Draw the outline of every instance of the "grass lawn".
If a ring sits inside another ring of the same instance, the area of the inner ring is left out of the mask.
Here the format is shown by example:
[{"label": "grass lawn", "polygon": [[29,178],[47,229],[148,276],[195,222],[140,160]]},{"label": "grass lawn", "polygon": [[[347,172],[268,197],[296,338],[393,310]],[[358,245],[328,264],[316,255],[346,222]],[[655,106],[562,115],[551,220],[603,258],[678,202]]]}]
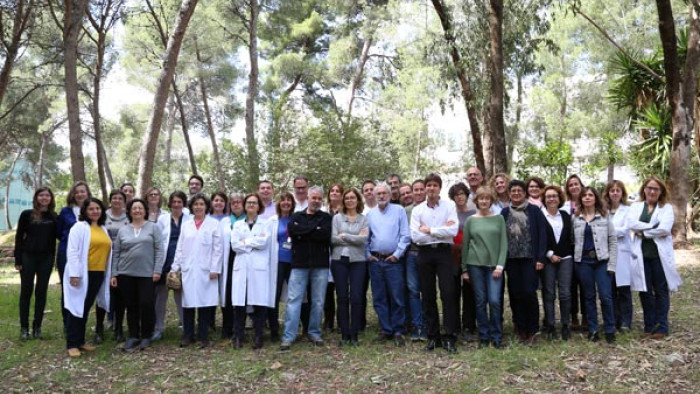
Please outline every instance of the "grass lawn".
[{"label": "grass lawn", "polygon": [[[513,342],[509,311],[505,315],[505,350],[477,349],[475,343],[459,343],[459,354],[449,355],[440,349],[430,354],[424,352],[420,343],[394,348],[393,343],[379,344],[371,343],[377,328],[374,312],[369,309],[370,326],[360,338],[361,346],[354,348],[338,348],[339,333],[326,334],[327,347],[314,348],[304,339],[294,344],[291,352],[279,353],[277,343],[266,342],[263,351],[251,351],[252,340],[248,337],[244,349],[235,351],[224,342],[203,350],[178,348],[179,331],[173,317],[174,303],[169,305],[169,326],[164,339],[145,352],[130,354],[121,352],[110,336],[94,353],[75,359],[67,358],[60,322],[59,289],[55,275],[52,279],[43,330],[46,340],[19,341],[18,305],[19,279],[12,266],[0,265],[0,380],[3,392],[92,391],[142,392],[147,391],[201,392],[240,391],[347,392],[558,392],[567,391],[600,392],[697,392],[700,384],[700,268],[699,251],[679,251],[677,256],[684,283],[680,292],[671,295],[671,336],[659,342],[641,340],[641,308],[635,294],[635,319],[633,333],[618,336],[618,344],[588,343],[584,333],[576,333],[570,342],[541,341],[532,348]],[[90,327],[95,323],[92,309]]]}]

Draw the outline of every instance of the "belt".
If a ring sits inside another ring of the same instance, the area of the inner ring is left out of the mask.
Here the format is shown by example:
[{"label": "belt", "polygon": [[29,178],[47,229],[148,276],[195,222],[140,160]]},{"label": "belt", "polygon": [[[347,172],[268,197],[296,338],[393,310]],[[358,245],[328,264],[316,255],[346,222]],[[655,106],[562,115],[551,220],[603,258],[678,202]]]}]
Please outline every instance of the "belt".
[{"label": "belt", "polygon": [[430,243],[432,244],[418,245],[420,249],[431,249],[444,248],[448,248],[452,245],[448,243]]},{"label": "belt", "polygon": [[597,259],[597,255],[595,250],[590,250],[588,251],[583,251],[582,253],[582,257],[584,257],[592,259]]},{"label": "belt", "polygon": [[386,260],[387,258],[392,256],[392,254],[383,254],[375,252],[371,252],[370,254],[374,257],[379,259],[382,260]]}]

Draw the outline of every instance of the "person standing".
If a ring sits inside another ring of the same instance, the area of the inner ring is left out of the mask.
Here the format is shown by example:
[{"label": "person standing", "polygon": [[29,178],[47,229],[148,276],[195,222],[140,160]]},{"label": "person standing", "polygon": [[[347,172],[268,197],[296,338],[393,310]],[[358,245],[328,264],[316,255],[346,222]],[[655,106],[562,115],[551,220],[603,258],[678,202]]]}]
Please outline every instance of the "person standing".
[{"label": "person standing", "polygon": [[501,297],[504,278],[503,273],[508,250],[506,229],[503,216],[494,214],[491,208],[495,199],[492,190],[481,186],[475,194],[474,199],[478,209],[477,213],[465,220],[463,232],[461,260],[462,272],[462,279],[471,283],[474,293],[480,347],[486,347],[490,344],[495,348],[500,348],[502,340],[502,302]]},{"label": "person standing", "polygon": [[342,211],[333,217],[331,243],[333,248],[331,260],[331,269],[335,281],[338,301],[338,323],[342,337],[340,345],[358,345],[358,334],[361,320],[363,288],[367,267],[367,261],[365,255],[365,250],[369,229],[369,225],[366,217],[360,213],[363,209],[361,193],[352,187],[344,192],[342,198]]},{"label": "person standing", "polygon": [[376,199],[374,195],[374,189],[376,185],[376,182],[372,180],[365,180],[362,186],[362,192],[364,200],[364,209],[362,214],[366,216],[369,211],[377,205]]},{"label": "person standing", "polygon": [[293,195],[288,192],[282,192],[276,205],[276,215],[270,219],[270,233],[273,238],[272,242],[277,242],[278,263],[277,274],[277,278],[274,307],[268,310],[268,322],[271,334],[270,337],[271,341],[279,341],[279,305],[284,284],[288,284],[291,271],[291,266],[293,254],[291,238],[288,233],[287,227],[295,208],[295,200]]},{"label": "person standing", "polygon": [[137,346],[141,351],[150,347],[150,340],[152,336],[155,322],[154,300],[155,296],[155,285],[160,279],[164,262],[163,253],[162,231],[157,224],[147,220],[148,214],[148,207],[146,201],[135,197],[127,206],[127,214],[130,223],[120,229],[114,243],[110,285],[120,289],[127,308],[127,320],[129,331],[129,337],[122,349],[128,352],[135,350]]},{"label": "person standing", "polygon": [[234,330],[234,307],[231,300],[233,267],[236,253],[231,248],[230,239],[230,235],[236,222],[246,219],[243,201],[245,195],[238,192],[233,192],[229,197],[230,215],[221,221],[221,226],[223,250],[223,264],[222,273],[219,279],[219,285],[222,319],[222,327],[221,338],[227,340],[233,340]]},{"label": "person standing", "polygon": [[265,220],[260,217],[260,213],[264,212],[265,208],[262,198],[255,192],[244,197],[244,205],[246,213],[246,219],[235,223],[231,235],[231,248],[236,254],[232,275],[232,286],[231,301],[235,308],[234,336],[233,345],[234,349],[240,349],[242,345],[245,325],[246,307],[252,306],[255,337],[253,349],[261,349],[263,345],[263,328],[268,309],[274,307],[277,278],[277,243],[272,241],[271,228]]},{"label": "person standing", "polygon": [[96,298],[103,309],[109,310],[109,290],[105,283],[105,277],[110,277],[110,272],[112,253],[112,244],[107,231],[104,225],[106,218],[104,207],[101,201],[93,197],[89,197],[83,201],[80,211],[79,220],[71,229],[68,237],[66,253],[67,259],[62,283],[67,321],[66,340],[69,357],[79,357],[82,351],[93,351],[95,347],[85,342],[85,331],[90,309]]},{"label": "person standing", "polygon": [[301,304],[307,290],[307,285],[311,282],[311,307],[308,330],[309,339],[316,347],[325,345],[321,335],[321,320],[328,278],[330,251],[330,242],[332,227],[332,217],[321,209],[323,202],[323,189],[319,186],[312,186],[308,191],[308,206],[306,210],[294,212],[287,229],[292,240],[293,260],[288,289],[288,298],[285,316],[285,328],[280,347],[280,351],[288,351],[297,335],[301,311]]},{"label": "person standing", "polygon": [[631,243],[628,218],[629,206],[627,201],[628,197],[626,189],[623,183],[617,180],[614,180],[607,184],[603,193],[603,198],[607,204],[611,218],[615,227],[617,238],[617,262],[614,276],[612,278],[612,294],[615,316],[615,321],[616,329],[624,332],[631,330],[633,311],[630,276]]},{"label": "person standing", "polygon": [[587,338],[593,342],[599,341],[596,291],[600,300],[604,324],[605,339],[609,343],[615,343],[615,325],[611,289],[611,277],[615,271],[617,252],[617,238],[614,225],[608,216],[601,199],[596,190],[590,187],[583,187],[580,195],[579,208],[573,218],[574,248],[574,267],[579,280],[585,301],[586,313],[589,333]]},{"label": "person standing", "polygon": [[492,207],[492,211],[496,214],[501,214],[502,209],[510,205],[510,199],[508,189],[508,185],[511,179],[507,174],[503,173],[495,173],[490,179],[489,183],[491,188],[495,193],[495,199],[494,203]]},{"label": "person standing", "polygon": [[195,314],[197,314],[197,338],[201,349],[209,346],[208,333],[210,320],[219,302],[218,285],[218,278],[221,272],[222,247],[219,222],[207,215],[211,203],[207,196],[200,192],[194,195],[189,202],[189,209],[193,216],[192,219],[183,223],[172,267],[172,272],[182,271],[183,338],[180,343],[180,347],[186,347],[194,342]]},{"label": "person standing", "polygon": [[400,200],[399,189],[401,182],[401,178],[398,174],[394,173],[389,173],[386,178],[386,183],[390,186],[391,194],[391,203],[396,204],[400,204]]},{"label": "person standing", "polygon": [[264,211],[260,217],[264,220],[268,220],[270,218],[275,215],[274,194],[274,188],[271,182],[266,180],[264,180],[259,183],[257,192],[262,201],[264,207]]},{"label": "person standing", "polygon": [[543,270],[547,249],[546,220],[540,208],[528,202],[525,182],[518,180],[512,180],[509,184],[509,189],[511,205],[503,209],[501,213],[505,218],[508,241],[508,256],[506,264],[507,284],[514,324],[521,342],[532,345],[536,340],[536,334],[539,330],[539,305],[537,294],[539,283],[538,271]]},{"label": "person standing", "polygon": [[[571,306],[572,321],[571,325],[573,329],[582,329],[586,330],[587,319],[585,313],[585,302],[583,298],[580,284],[577,275],[573,275],[571,288],[572,308]],[[579,208],[578,203],[580,199],[580,194],[584,185],[580,177],[576,174],[572,174],[567,179],[565,185],[565,193],[567,197],[567,201],[563,205],[562,209],[566,211],[573,217]],[[580,310],[581,318],[580,323],[578,316]]]},{"label": "person standing", "polygon": [[[332,274],[330,274],[325,296],[324,307],[324,315],[323,328],[324,330],[333,331],[335,326],[336,314],[335,283]],[[341,211],[343,206],[343,202],[344,186],[340,183],[334,183],[328,190],[326,198],[326,205],[322,208],[333,217]]]},{"label": "person standing", "polygon": [[[405,262],[406,294],[407,317],[411,326],[410,338],[412,342],[427,341],[423,320],[422,305],[420,289],[420,278],[418,268],[418,256],[419,250],[417,245],[413,242],[411,242],[404,256]],[[405,206],[408,224],[410,224],[411,216],[414,207],[425,201],[425,185],[424,180],[420,179],[414,181],[411,186],[412,198],[412,204]]]},{"label": "person standing", "polygon": [[15,258],[15,269],[19,271],[21,280],[19,304],[20,329],[20,338],[27,341],[30,337],[29,328],[29,315],[31,299],[33,292],[35,297],[34,306],[34,319],[32,325],[32,338],[37,339],[42,339],[41,330],[46,302],[48,285],[56,252],[56,232],[57,216],[55,210],[55,200],[53,192],[48,187],[40,187],[35,191],[32,201],[33,208],[22,212],[19,217],[15,236],[14,254]]},{"label": "person standing", "polygon": [[[440,198],[442,183],[441,177],[434,173],[428,175],[425,180],[427,200],[415,207],[412,213],[410,227],[412,240],[419,246],[418,264],[421,280],[421,291],[423,299],[423,306],[422,310],[428,337],[428,343],[425,349],[431,351],[438,347],[442,347],[449,353],[457,353],[456,342],[459,323],[459,312],[456,303],[457,294],[455,272],[451,254],[453,239],[457,235],[459,220],[454,202]],[[440,317],[437,304],[436,276],[439,287],[443,310],[444,328],[444,334],[441,338],[440,325]]]},{"label": "person standing", "polygon": [[[483,185],[484,181],[483,174],[478,167],[470,167],[466,173],[466,181],[470,191],[470,196],[476,193],[479,187]],[[473,201],[473,198],[470,198],[468,202],[469,209],[476,209],[476,205]]]},{"label": "person standing", "polygon": [[304,211],[308,206],[308,190],[309,180],[305,176],[301,175],[297,175],[293,181],[294,190],[295,206],[295,212],[300,211]]},{"label": "person standing", "polygon": [[644,331],[643,338],[664,339],[669,333],[668,315],[670,307],[670,291],[677,291],[682,281],[676,269],[672,238],[671,233],[674,221],[674,211],[672,206],[668,201],[668,190],[664,181],[652,175],[644,182],[639,191],[640,201],[633,204],[629,211],[630,228],[633,232],[632,245],[631,286],[633,291],[639,291],[644,317]]},{"label": "person standing", "polygon": [[148,207],[148,214],[147,220],[152,222],[157,223],[159,219],[165,212],[161,208],[163,204],[164,199],[160,191],[157,187],[148,187],[146,194],[146,199]]},{"label": "person standing", "polygon": [[404,272],[402,258],[410,242],[410,235],[407,217],[405,211],[400,205],[391,203],[391,189],[387,184],[382,182],[375,187],[374,192],[378,205],[368,213],[369,229],[368,248],[366,254],[369,264],[370,277],[374,308],[378,318],[381,330],[375,341],[394,340],[396,346],[405,346],[405,295]]}]

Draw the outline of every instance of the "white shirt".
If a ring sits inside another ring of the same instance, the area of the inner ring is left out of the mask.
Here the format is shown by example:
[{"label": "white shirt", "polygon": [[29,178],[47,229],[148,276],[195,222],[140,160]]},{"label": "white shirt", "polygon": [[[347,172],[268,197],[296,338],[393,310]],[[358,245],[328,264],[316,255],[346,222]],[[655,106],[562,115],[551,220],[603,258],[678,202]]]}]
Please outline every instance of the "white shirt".
[{"label": "white shirt", "polygon": [[556,243],[560,243],[559,242],[563,228],[563,219],[561,214],[558,209],[555,215],[551,215],[547,210],[543,210],[544,215],[551,226],[552,227]]},{"label": "white shirt", "polygon": [[[459,226],[459,221],[454,201],[441,199],[432,207],[428,206],[427,200],[413,208],[410,224],[411,236],[413,242],[419,245],[425,245],[437,243],[453,243],[453,238],[457,235]],[[419,229],[424,225],[430,228],[430,234],[422,233]],[[451,225],[445,224],[451,220]]]},{"label": "white shirt", "polygon": [[308,208],[308,199],[303,202],[300,202],[295,200],[295,207],[294,212],[297,212],[305,210]]}]

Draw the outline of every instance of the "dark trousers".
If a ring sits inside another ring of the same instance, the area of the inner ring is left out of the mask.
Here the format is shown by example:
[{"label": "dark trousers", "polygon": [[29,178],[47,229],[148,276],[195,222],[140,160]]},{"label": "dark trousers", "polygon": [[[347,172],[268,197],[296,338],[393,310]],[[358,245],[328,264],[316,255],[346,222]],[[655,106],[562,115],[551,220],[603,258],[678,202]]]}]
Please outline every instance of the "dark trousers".
[{"label": "dark trousers", "polygon": [[361,314],[359,324],[359,330],[364,331],[367,325],[366,314],[368,302],[367,294],[369,289],[370,283],[370,275],[368,267],[366,267],[366,271],[365,275],[363,279],[363,284],[361,296],[362,305],[361,306]]},{"label": "dark trousers", "polygon": [[66,309],[67,321],[66,333],[67,343],[67,349],[78,348],[85,344],[85,333],[90,309],[95,301],[100,288],[104,280],[105,275],[104,271],[88,271],[87,277],[80,280],[87,280],[87,293],[84,302],[83,313],[83,317],[76,317]]},{"label": "dark trousers", "polygon": [[183,336],[192,340],[194,339],[195,323],[195,312],[197,315],[197,340],[204,341],[208,340],[208,335],[209,325],[211,317],[216,310],[216,306],[208,306],[210,307],[188,308],[183,307]]},{"label": "dark trousers", "polygon": [[42,324],[47,295],[47,290],[55,256],[51,253],[43,253],[37,254],[22,252],[22,269],[20,272],[21,281],[19,305],[20,323],[22,329],[29,329],[29,313],[32,294],[35,296],[33,328],[40,328]]},{"label": "dark trousers", "polygon": [[[112,288],[110,290],[110,311],[113,318],[113,325],[115,332],[119,333],[123,332],[123,323],[125,314],[126,306],[121,288]],[[104,331],[104,320],[107,313],[104,309],[98,306],[96,309],[96,325],[95,332],[102,334]]]},{"label": "dark trousers", "polygon": [[614,274],[612,277],[612,293],[616,328],[619,329],[622,327],[631,328],[633,312],[633,306],[630,286],[617,286]]},{"label": "dark trousers", "polygon": [[519,334],[527,336],[535,334],[539,329],[539,304],[537,294],[537,290],[539,283],[539,277],[535,268],[535,262],[530,258],[520,258],[516,259],[508,259],[506,264],[507,278],[507,283],[510,300],[511,309],[515,326]]},{"label": "dark trousers", "polygon": [[421,280],[422,306],[424,322],[429,339],[440,339],[440,321],[437,303],[437,291],[435,277],[437,277],[443,309],[445,340],[455,340],[459,324],[459,311],[456,302],[457,293],[454,267],[452,261],[451,251],[449,245],[435,248],[424,246],[420,248],[418,259],[418,267]]},{"label": "dark trousers", "polygon": [[646,292],[639,292],[644,318],[644,333],[660,333],[667,334],[669,330],[668,321],[668,315],[670,307],[670,301],[669,288],[660,258],[644,258],[644,269],[646,285]]},{"label": "dark trousers", "polygon": [[62,285],[64,272],[67,261],[67,257],[65,249],[62,253],[59,249],[56,259],[56,267],[58,272],[59,280],[61,287],[61,307],[62,319],[64,331],[67,333],[68,327],[68,317],[70,314],[64,306],[64,300],[63,287]]},{"label": "dark trousers", "polygon": [[279,320],[279,306],[282,290],[285,282],[288,283],[291,271],[291,263],[279,262],[278,267],[276,290],[275,304],[274,308],[269,308],[268,315],[268,322],[270,330],[272,336],[278,336],[280,327]]},{"label": "dark trousers", "polygon": [[155,285],[151,277],[136,277],[120,275],[118,278],[118,287],[120,287],[125,298],[127,313],[127,321],[130,338],[149,339],[153,332],[153,328],[155,324],[155,296],[154,289]]},{"label": "dark trousers", "polygon": [[335,327],[336,311],[335,288],[335,282],[329,282],[326,289],[325,299],[324,306],[324,319],[323,328],[331,329],[331,330]]},{"label": "dark trousers", "polygon": [[460,274],[457,272],[458,284],[459,288],[461,288],[461,292],[458,292],[458,297],[457,304],[458,306],[461,298],[461,313],[462,311],[461,328],[463,332],[476,333],[476,309],[475,298],[473,288],[471,283],[467,281],[463,281]]},{"label": "dark trousers", "polygon": [[357,336],[360,326],[362,307],[363,287],[367,269],[367,262],[363,261],[359,262],[350,262],[347,257],[343,257],[339,260],[333,260],[331,263],[331,270],[334,278],[338,304],[337,309],[338,323],[343,339],[349,339]]},{"label": "dark trousers", "polygon": [[572,281],[570,293],[571,295],[571,313],[572,319],[577,319],[579,311],[581,314],[581,324],[587,324],[586,312],[585,305],[585,301],[578,276],[574,274],[572,277]]},{"label": "dark trousers", "polygon": [[[253,314],[254,332],[256,338],[261,338],[263,335],[264,322],[270,308],[262,306],[253,306]],[[242,341],[244,336],[246,313],[246,306],[235,306],[234,317],[234,337]]]},{"label": "dark trousers", "polygon": [[235,308],[232,304],[231,297],[232,274],[235,256],[235,252],[231,251],[229,257],[225,287],[225,299],[221,308],[222,314],[222,337],[229,339],[233,337],[234,329],[234,322]]}]

